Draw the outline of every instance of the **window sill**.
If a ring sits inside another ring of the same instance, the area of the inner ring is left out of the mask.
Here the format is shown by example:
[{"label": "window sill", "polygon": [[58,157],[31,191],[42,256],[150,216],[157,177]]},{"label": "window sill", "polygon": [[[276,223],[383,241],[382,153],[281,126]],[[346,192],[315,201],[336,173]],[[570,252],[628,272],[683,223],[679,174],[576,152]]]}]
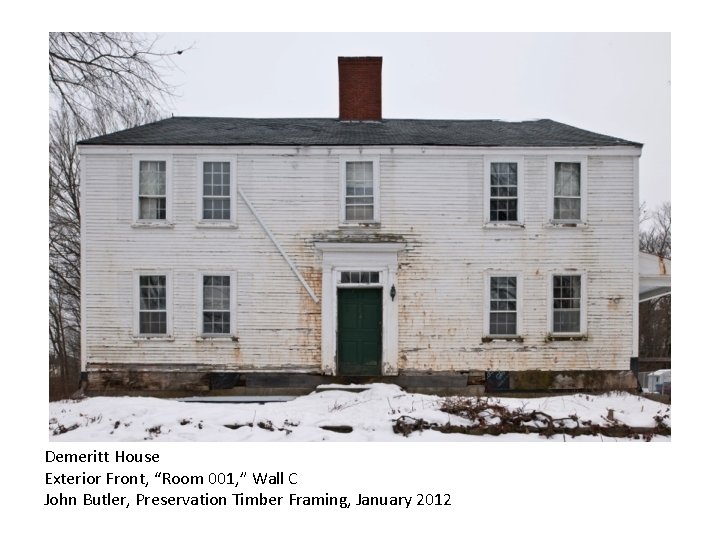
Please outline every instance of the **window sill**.
[{"label": "window sill", "polygon": [[158,341],[171,342],[175,340],[174,336],[160,335],[136,335],[131,338],[134,342]]},{"label": "window sill", "polygon": [[584,221],[572,222],[552,221],[543,224],[543,228],[552,229],[564,229],[568,228],[581,229],[585,229],[589,228],[589,224]]},{"label": "window sill", "polygon": [[485,336],[481,339],[483,343],[491,343],[496,341],[509,342],[515,342],[522,343],[525,339],[519,335],[513,336]]},{"label": "window sill", "polygon": [[158,228],[169,229],[174,228],[174,223],[166,222],[135,222],[131,224],[131,228]]},{"label": "window sill", "polygon": [[238,342],[238,336],[224,335],[212,335],[208,334],[206,335],[201,335],[196,337],[196,342]]},{"label": "window sill", "polygon": [[375,221],[372,222],[343,222],[339,224],[339,228],[346,228],[350,229],[352,228],[356,229],[365,228],[380,228],[382,223]]},{"label": "window sill", "polygon": [[526,224],[519,222],[486,222],[483,224],[483,228],[490,229],[524,229]]},{"label": "window sill", "polygon": [[237,223],[233,222],[218,222],[206,221],[204,222],[198,222],[195,224],[197,228],[205,228],[226,229],[237,229],[238,227]]},{"label": "window sill", "polygon": [[588,339],[587,334],[578,333],[576,334],[548,334],[545,339],[546,342],[563,341],[587,341]]}]

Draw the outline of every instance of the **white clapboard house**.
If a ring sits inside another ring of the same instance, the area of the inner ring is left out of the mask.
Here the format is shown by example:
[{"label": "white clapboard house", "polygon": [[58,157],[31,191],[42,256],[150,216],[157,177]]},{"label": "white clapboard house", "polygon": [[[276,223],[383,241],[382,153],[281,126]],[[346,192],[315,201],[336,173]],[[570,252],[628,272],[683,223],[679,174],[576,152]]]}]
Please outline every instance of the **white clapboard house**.
[{"label": "white clapboard house", "polygon": [[638,163],[643,145],[545,119],[529,121],[385,119],[381,113],[381,57],[339,58],[340,118],[231,118],[175,117],[80,142],[82,199],[82,364],[88,393],[302,392],[320,383],[379,380],[414,387],[479,393],[484,389],[601,388],[633,386],[630,364],[638,349]]}]

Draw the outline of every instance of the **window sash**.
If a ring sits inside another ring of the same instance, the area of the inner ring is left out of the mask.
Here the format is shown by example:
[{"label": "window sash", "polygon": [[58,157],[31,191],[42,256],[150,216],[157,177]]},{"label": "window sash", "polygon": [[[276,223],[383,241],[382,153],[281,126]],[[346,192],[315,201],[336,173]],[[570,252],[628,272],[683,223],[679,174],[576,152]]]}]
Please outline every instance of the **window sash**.
[{"label": "window sash", "polygon": [[167,280],[165,275],[141,275],[139,278],[139,304],[138,315],[139,333],[143,335],[167,335]]},{"label": "window sash", "polygon": [[495,335],[499,336],[508,335],[517,335],[518,293],[518,287],[517,276],[490,276],[490,283],[489,310],[489,335]]},{"label": "window sash", "polygon": [[553,333],[579,333],[581,330],[581,325],[582,279],[580,275],[553,275]]},{"label": "window sash", "polygon": [[210,335],[231,335],[231,280],[229,275],[203,275],[202,280],[203,287],[202,290],[203,301],[202,308],[202,333]]}]

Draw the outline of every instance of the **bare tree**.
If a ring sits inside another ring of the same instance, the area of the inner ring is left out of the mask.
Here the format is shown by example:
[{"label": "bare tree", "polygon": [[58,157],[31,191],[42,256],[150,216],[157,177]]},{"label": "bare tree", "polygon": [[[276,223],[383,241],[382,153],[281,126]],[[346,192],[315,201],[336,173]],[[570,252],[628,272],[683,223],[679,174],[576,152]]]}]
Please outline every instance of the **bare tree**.
[{"label": "bare tree", "polygon": [[[660,297],[640,303],[640,357],[669,358],[671,354],[671,295]],[[640,251],[669,259],[671,255],[671,202],[665,202],[652,212],[648,211],[644,202],[641,209]]]},{"label": "bare tree", "polygon": [[171,97],[171,88],[163,81],[164,72],[171,67],[170,57],[185,51],[158,52],[155,38],[129,33],[51,33],[49,40],[49,86],[51,98],[49,152],[49,273],[50,280],[49,319],[51,375],[53,368],[61,381],[56,395],[66,395],[76,389],[80,355],[80,200],[79,167],[75,144],[79,140],[156,120]]}]

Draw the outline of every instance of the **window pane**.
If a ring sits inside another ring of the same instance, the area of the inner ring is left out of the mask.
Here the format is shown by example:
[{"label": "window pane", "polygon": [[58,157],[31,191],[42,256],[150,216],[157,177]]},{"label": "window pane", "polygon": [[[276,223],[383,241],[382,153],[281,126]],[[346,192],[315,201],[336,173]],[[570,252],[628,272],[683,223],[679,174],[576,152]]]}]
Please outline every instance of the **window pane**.
[{"label": "window pane", "polygon": [[148,312],[140,312],[140,334],[167,334],[167,317],[166,312],[155,312],[152,311]]},{"label": "window pane", "polygon": [[517,331],[516,319],[518,314],[514,313],[490,312],[490,335],[516,335]]},{"label": "window pane", "polygon": [[139,219],[166,219],[166,198],[154,198],[140,197],[139,202]]},{"label": "window pane", "polygon": [[161,196],[166,194],[166,174],[164,161],[140,161],[139,184],[139,195]]},{"label": "window pane", "polygon": [[566,198],[556,197],[554,200],[554,219],[563,220],[580,220],[581,216],[580,207],[581,209],[581,200],[578,198]]},{"label": "window pane", "polygon": [[580,163],[563,163],[557,162],[555,165],[555,196],[580,196]]},{"label": "window pane", "polygon": [[230,310],[230,276],[203,276],[203,309],[214,310]]},{"label": "window pane", "polygon": [[203,333],[208,334],[230,334],[230,311],[203,311]]}]

